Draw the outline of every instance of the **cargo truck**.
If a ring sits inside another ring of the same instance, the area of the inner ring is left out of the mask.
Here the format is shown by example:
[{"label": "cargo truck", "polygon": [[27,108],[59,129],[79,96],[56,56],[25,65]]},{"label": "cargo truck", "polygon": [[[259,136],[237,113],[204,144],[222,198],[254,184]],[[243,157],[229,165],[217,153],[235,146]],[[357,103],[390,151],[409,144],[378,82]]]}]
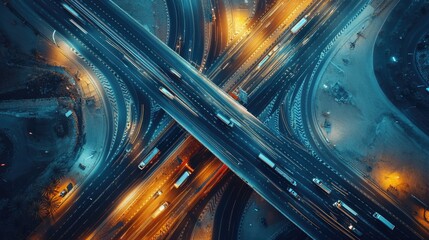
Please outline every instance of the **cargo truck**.
[{"label": "cargo truck", "polygon": [[155,147],[140,163],[138,166],[139,169],[142,170],[143,170],[146,165],[160,153],[159,149]]},{"label": "cargo truck", "polygon": [[234,125],[233,121],[229,118],[228,118],[224,115],[221,113],[217,113],[216,115],[218,119],[219,119],[228,126],[231,127],[235,126]]},{"label": "cargo truck", "polygon": [[376,211],[373,215],[373,217],[377,219],[385,225],[391,230],[393,230],[395,227],[395,225],[394,225],[380,214],[377,212]]},{"label": "cargo truck", "polygon": [[338,209],[342,211],[346,210],[346,211],[354,216],[357,216],[358,215],[356,211],[355,211],[350,207],[346,204],[340,200],[339,200],[335,202],[334,202],[333,206],[337,207]]},{"label": "cargo truck", "polygon": [[297,185],[296,181],[281,169],[280,168],[276,166],[277,165],[266,156],[262,153],[261,152],[258,156],[259,159],[261,160],[271,168],[273,169],[294,186],[298,186]]},{"label": "cargo truck", "polygon": [[313,178],[313,183],[314,183],[318,186],[324,191],[328,194],[329,194],[331,193],[331,189],[324,183],[318,178]]},{"label": "cargo truck", "polygon": [[295,34],[301,30],[307,22],[308,21],[306,17],[308,16],[306,16],[304,17],[291,29],[291,33]]},{"label": "cargo truck", "polygon": [[174,186],[175,188],[179,188],[187,179],[191,174],[191,172],[189,171],[185,171],[179,178],[175,183]]}]

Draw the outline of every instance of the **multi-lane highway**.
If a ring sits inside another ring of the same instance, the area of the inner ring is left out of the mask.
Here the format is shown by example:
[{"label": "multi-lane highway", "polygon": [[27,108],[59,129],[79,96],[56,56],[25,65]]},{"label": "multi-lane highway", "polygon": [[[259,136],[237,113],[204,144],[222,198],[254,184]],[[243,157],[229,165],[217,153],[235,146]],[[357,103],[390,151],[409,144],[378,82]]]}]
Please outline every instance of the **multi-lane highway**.
[{"label": "multi-lane highway", "polygon": [[[212,92],[211,96],[213,96],[215,92]],[[341,184],[341,186],[348,185],[346,184]],[[367,214],[370,216],[371,216],[371,214]],[[173,63],[170,64],[175,65]],[[175,92],[174,89],[173,92]],[[218,100],[221,101],[221,99]],[[214,150],[212,149],[211,149],[212,151]],[[360,194],[355,194],[358,195]],[[176,68],[178,68],[177,66]],[[375,206],[374,208],[376,208]]]},{"label": "multi-lane highway", "polygon": [[[329,167],[315,159],[300,147],[275,136],[254,117],[215,86],[157,39],[134,24],[128,21],[127,17],[108,3],[67,1],[84,18],[86,33],[73,27],[67,19],[59,18],[64,12],[61,6],[54,2],[36,3],[45,7],[52,6],[47,16],[43,16],[48,23],[61,30],[65,26],[64,34],[77,36],[77,40],[87,46],[91,55],[95,55],[98,60],[107,64],[116,72],[126,78],[143,92],[148,93],[175,119],[258,192],[311,236],[315,238],[335,238],[338,231],[351,238],[354,234],[346,230],[346,218],[331,205],[338,198],[345,199],[360,213],[356,220],[372,232],[367,234],[368,238],[400,238],[404,239],[416,237],[421,238],[408,224],[398,219],[407,217],[399,214],[389,214],[386,208],[367,195]],[[256,158],[262,152],[284,169],[289,169],[298,182],[297,191],[301,196],[299,201],[285,190],[291,185],[273,170]],[[314,191],[311,178],[315,175],[328,179],[336,186],[337,192],[328,197]],[[376,211],[391,217],[397,227],[394,232],[378,230],[377,223],[371,214]],[[234,119],[235,126],[231,128],[223,124],[216,116],[219,111]],[[159,91],[160,87],[167,89],[174,97],[167,98]],[[171,75],[171,69],[178,71],[181,76],[180,80]],[[124,53],[129,60],[131,66],[124,68]]]},{"label": "multi-lane highway", "polygon": [[167,1],[169,15],[171,24],[175,24],[170,29],[170,35],[168,45],[173,47],[183,58],[192,63],[198,64],[203,61],[205,47],[204,46],[205,40],[204,31],[200,31],[204,28],[204,22],[205,22],[203,9],[202,5],[202,1]]},{"label": "multi-lane highway", "polygon": [[[234,168],[237,168],[238,160],[242,165],[240,170],[247,170],[248,174],[258,174],[253,183],[248,176],[246,179],[250,185],[257,185],[256,189],[261,188],[265,182],[266,175],[270,175],[270,171],[265,170],[265,174],[258,170],[262,164],[257,161],[252,161],[250,166],[254,169],[250,170],[245,169],[243,162],[249,164],[243,159],[255,159],[261,150],[253,149],[250,144],[250,149],[242,149],[247,144],[241,144],[237,147],[237,142],[243,141],[252,142],[255,134],[249,135],[242,130],[247,123],[255,127],[247,127],[249,132],[255,130],[263,131],[273,141],[277,141],[277,146],[269,148],[264,146],[265,139],[261,136],[258,137],[262,140],[257,142],[258,146],[254,148],[264,149],[264,152],[270,152],[273,156],[274,151],[269,149],[279,149],[280,142],[265,129],[259,122],[230,99],[224,99],[225,95],[212,87],[208,80],[202,79],[207,84],[202,84],[197,91],[191,88],[189,83],[179,85],[176,80],[175,82],[166,81],[164,86],[177,95],[172,99],[159,94],[159,86],[152,86],[144,84],[144,89],[152,89],[152,94],[160,96],[158,100],[165,110],[171,114],[195,136],[207,146],[216,145],[208,148],[220,156],[231,153],[228,157],[234,159]],[[225,141],[224,137],[218,137],[224,135],[225,127],[212,113],[221,110],[231,115],[231,112],[227,112],[223,107],[228,106],[237,108],[233,117],[241,127],[231,129],[231,131],[239,131]],[[83,6],[77,6],[83,9],[81,14],[88,14],[99,26],[106,34],[111,34],[114,39],[118,41],[118,45],[125,46],[136,59],[141,58],[139,51],[130,46],[126,46],[128,44],[117,37],[115,33],[105,27],[101,21],[97,21],[98,16],[91,16],[89,10],[86,13]],[[272,186],[268,188],[264,186],[265,191],[272,196],[271,201],[274,199],[280,203],[283,207],[282,211],[290,211],[284,201],[285,198],[294,199],[286,192],[281,190],[280,186]],[[164,73],[171,70],[168,68],[181,69],[185,67],[176,66],[183,64],[180,59],[173,59],[177,56],[173,54],[172,59],[162,59],[158,64],[162,64],[162,62],[168,60],[170,64],[165,67]],[[192,113],[187,107],[197,109],[193,111],[200,113],[206,112],[215,118],[214,124]],[[315,218],[314,222],[321,222],[321,220],[317,220],[316,216],[307,213],[303,215],[311,217],[301,217],[293,220],[305,224],[309,224],[308,218]],[[185,73],[181,71],[183,82],[185,83],[185,74],[193,76],[192,79],[202,78],[196,71],[190,71]],[[163,74],[152,66],[145,67],[158,75]],[[209,133],[209,129],[214,127],[217,132],[202,136],[197,134],[199,132],[205,134]],[[183,103],[184,98],[189,102],[194,102],[196,105],[186,107]],[[253,121],[245,123],[243,115],[247,115]],[[179,90],[174,90],[174,87],[186,90],[180,95],[178,95]],[[229,141],[231,148],[226,149],[223,145]],[[273,194],[273,189],[280,189],[280,194]],[[196,96],[185,97],[188,92],[192,92]],[[278,176],[275,182],[269,182],[269,184],[278,185]],[[155,49],[156,46],[148,47],[150,53],[154,53],[151,49]],[[203,127],[203,129],[196,131],[196,127]],[[183,113],[176,114],[181,111],[188,115],[183,116]],[[206,99],[202,101],[201,93]],[[243,151],[246,155],[242,157],[241,151]],[[181,101],[173,101],[178,98],[182,99]],[[301,207],[302,212],[308,211]],[[195,101],[196,97],[200,99],[198,102]],[[155,40],[148,39],[149,43]],[[135,82],[136,85],[140,85],[140,82]],[[142,60],[139,64],[144,64]],[[241,137],[247,135],[245,139]],[[154,36],[148,35],[149,38]],[[234,139],[234,143],[230,140]],[[283,154],[287,153],[283,150]]]}]

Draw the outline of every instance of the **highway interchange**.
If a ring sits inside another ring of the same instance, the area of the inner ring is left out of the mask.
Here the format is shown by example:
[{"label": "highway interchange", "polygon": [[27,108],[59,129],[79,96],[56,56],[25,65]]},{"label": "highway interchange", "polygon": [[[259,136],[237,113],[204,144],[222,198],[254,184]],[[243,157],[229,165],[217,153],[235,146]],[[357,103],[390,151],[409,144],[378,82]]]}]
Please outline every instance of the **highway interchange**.
[{"label": "highway interchange", "polygon": [[[312,13],[311,19],[305,28],[295,36],[286,31],[290,25],[283,25],[284,8],[271,8],[272,12],[252,29],[247,38],[240,40],[218,58],[204,75],[185,61],[202,62],[203,52],[184,51],[184,59],[133,21],[109,2],[87,1],[65,1],[84,18],[81,22],[87,33],[80,30],[71,23],[62,6],[56,1],[38,1],[29,4],[47,23],[58,31],[83,55],[96,65],[107,69],[156,102],[185,129],[257,192],[310,236],[316,239],[335,239],[340,232],[344,238],[357,238],[347,227],[352,221],[365,235],[366,239],[423,239],[428,236],[426,230],[349,170],[332,168],[330,162],[315,158],[294,140],[273,134],[256,118],[277,96],[276,106],[281,104],[281,97],[295,81],[302,81],[308,77],[324,48],[353,17],[349,12],[358,12],[367,2],[333,1],[328,4],[310,4],[305,10]],[[67,218],[61,218],[48,234],[51,239],[75,237],[86,231],[87,225],[75,226],[80,218],[95,226],[99,217],[95,212],[101,213],[109,205],[108,198],[117,198],[132,180],[148,173],[141,173],[133,163],[111,160],[93,182],[84,188],[80,198],[71,206]],[[278,46],[275,57],[270,57],[264,66],[254,68],[264,56],[262,55],[245,69],[240,68],[259,45],[253,41],[258,35],[263,43],[279,27],[281,33],[267,44],[265,55]],[[179,141],[173,141],[187,134],[181,128],[170,126],[155,145],[160,148],[163,156],[167,156],[170,148]],[[170,43],[188,49],[203,49],[203,35],[179,35],[179,39]],[[257,158],[259,153],[264,153],[281,168],[287,171],[298,183],[296,188]],[[245,109],[215,85],[226,86],[225,91],[230,92],[238,86],[249,92],[250,100]],[[347,217],[331,205],[338,199],[344,200],[360,214],[356,217]],[[329,196],[318,190],[311,180],[314,176],[330,183],[335,191]],[[396,226],[395,231],[388,231],[372,217],[373,212],[378,212],[390,219]],[[199,28],[194,18],[187,23],[177,25],[177,32],[196,32],[185,27]],[[219,112],[233,118],[235,126],[231,128],[223,124],[215,115]],[[291,186],[301,195],[299,201],[286,191]],[[174,95],[173,99],[168,98],[159,91],[162,86]],[[227,84],[233,74],[241,71],[241,75]],[[181,79],[171,73],[171,69],[179,71]],[[99,187],[93,192],[94,184]],[[110,184],[112,180],[119,185]],[[268,28],[266,21],[271,21]],[[155,165],[150,170],[157,170]]]}]

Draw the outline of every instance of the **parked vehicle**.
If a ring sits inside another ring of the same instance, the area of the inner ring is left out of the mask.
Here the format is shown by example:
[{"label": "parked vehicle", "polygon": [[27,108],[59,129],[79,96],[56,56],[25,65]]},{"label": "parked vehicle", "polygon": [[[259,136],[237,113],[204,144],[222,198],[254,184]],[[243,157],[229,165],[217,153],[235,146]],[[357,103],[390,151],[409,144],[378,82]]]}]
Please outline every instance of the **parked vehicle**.
[{"label": "parked vehicle", "polygon": [[363,236],[363,233],[352,225],[351,223],[348,227],[350,230],[358,236]]},{"label": "parked vehicle", "polygon": [[70,182],[65,189],[64,189],[60,192],[60,196],[62,197],[66,197],[64,196],[73,189],[73,184]]}]

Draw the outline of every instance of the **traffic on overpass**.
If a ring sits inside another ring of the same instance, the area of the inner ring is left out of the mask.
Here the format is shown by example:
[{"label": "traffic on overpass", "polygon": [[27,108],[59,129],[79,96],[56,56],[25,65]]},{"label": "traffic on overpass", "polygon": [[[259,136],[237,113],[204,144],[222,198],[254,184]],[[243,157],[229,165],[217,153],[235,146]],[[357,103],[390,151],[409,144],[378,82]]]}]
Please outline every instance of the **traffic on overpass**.
[{"label": "traffic on overpass", "polygon": [[[148,1],[40,0],[36,1],[4,1],[0,35],[4,54],[3,70],[9,73],[11,80],[5,80],[0,95],[0,117],[5,124],[0,130],[1,176],[3,193],[0,209],[6,218],[1,220],[5,228],[0,231],[1,239],[295,239],[423,239],[429,239],[429,197],[425,177],[428,167],[429,135],[424,132],[424,120],[416,120],[417,112],[429,106],[429,95],[419,91],[427,86],[425,44],[429,21],[425,13],[429,3],[400,0],[333,0],[329,1],[307,0],[233,0],[229,1],[177,0]],[[404,71],[394,73],[420,87],[407,86],[408,92],[382,80],[402,64]],[[379,59],[377,47],[389,43],[391,48],[383,54],[391,62],[384,68],[377,67],[372,59]],[[401,49],[401,42],[385,36],[388,26],[407,44],[406,50]],[[397,101],[390,100],[389,94],[398,94]],[[19,160],[33,157],[32,161]]]}]

